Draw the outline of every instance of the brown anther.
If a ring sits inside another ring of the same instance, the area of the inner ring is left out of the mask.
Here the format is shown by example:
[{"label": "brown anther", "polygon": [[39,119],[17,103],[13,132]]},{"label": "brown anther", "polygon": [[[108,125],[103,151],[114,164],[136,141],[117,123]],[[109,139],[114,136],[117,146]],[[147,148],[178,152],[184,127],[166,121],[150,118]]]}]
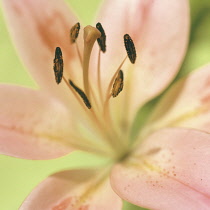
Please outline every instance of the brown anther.
[{"label": "brown anther", "polygon": [[63,63],[62,52],[60,48],[61,47],[56,47],[55,52],[54,65],[53,69],[54,68],[55,79],[58,85],[61,81],[63,76]]},{"label": "brown anther", "polygon": [[96,27],[101,33],[101,37],[97,39],[98,44],[102,52],[105,53],[106,51],[106,35],[102,26],[101,23],[97,23],[96,26]]},{"label": "brown anther", "polygon": [[124,79],[123,72],[124,71],[120,70],[114,82],[112,92],[112,96],[115,97],[123,90],[123,86],[124,82],[123,84]]},{"label": "brown anther", "polygon": [[125,34],[124,37],[124,42],[127,53],[129,58],[132,64],[133,63],[134,65],[136,58],[136,52],[135,47],[133,41],[129,35],[127,34]]},{"label": "brown anther", "polygon": [[69,79],[69,83],[73,88],[80,96],[87,107],[89,109],[91,109],[91,105],[90,102],[87,97],[85,93],[83,92],[85,91],[83,91],[79,88],[70,80]]},{"label": "brown anther", "polygon": [[80,23],[79,22],[77,23],[71,28],[70,33],[70,39],[71,43],[75,43],[76,40],[79,34],[80,27]]}]

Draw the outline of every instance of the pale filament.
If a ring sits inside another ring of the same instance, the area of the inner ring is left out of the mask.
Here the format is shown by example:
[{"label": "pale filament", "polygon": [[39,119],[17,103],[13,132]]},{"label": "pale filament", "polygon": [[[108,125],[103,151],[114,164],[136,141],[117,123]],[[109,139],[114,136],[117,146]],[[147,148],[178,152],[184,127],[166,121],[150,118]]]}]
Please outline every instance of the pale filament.
[{"label": "pale filament", "polygon": [[82,62],[83,63],[81,54],[79,48],[77,41],[75,41],[77,53],[81,64],[82,66]]},{"label": "pale filament", "polygon": [[107,128],[105,128],[104,124],[100,121],[98,117],[95,113],[93,109],[89,110],[87,108],[81,100],[74,90],[68,82],[64,76],[63,75],[63,79],[65,83],[71,91],[79,103],[82,108],[84,109],[87,114],[91,119],[99,130],[104,136],[104,138],[102,138],[108,140],[109,144],[113,147],[114,147],[113,144],[115,142],[113,142],[111,137],[109,136],[111,135],[105,132],[102,131],[107,130]]},{"label": "pale filament", "polygon": [[[64,76],[63,77],[63,81],[64,79],[65,83],[71,91],[79,103],[80,105],[81,106],[96,125],[100,131],[103,131],[104,129],[105,128],[101,126],[101,122],[98,119],[96,115],[93,110],[87,110],[87,108],[81,100],[74,90],[68,82]],[[105,138],[107,138],[107,135],[105,135]],[[90,114],[91,112],[91,116]],[[108,137],[109,139],[109,136]]]},{"label": "pale filament", "polygon": [[63,78],[63,79],[68,88],[70,89],[74,96],[77,100],[83,109],[87,112],[88,111],[84,104],[85,103],[82,103],[81,99],[79,97],[71,86],[70,84],[69,86],[69,83],[65,77],[64,75]]},{"label": "pale filament", "polygon": [[[118,74],[123,65],[127,58],[127,55],[117,69],[115,73],[110,81],[110,82],[107,89],[106,96],[106,97],[103,103],[103,116],[106,120],[107,124],[108,124],[113,127],[114,127],[113,122],[111,115],[110,107],[109,102],[112,96],[111,92],[112,86],[116,77]],[[114,128],[113,130],[115,134],[115,136],[118,136],[118,139],[120,134],[117,134],[117,132]]]},{"label": "pale filament", "polygon": [[[99,49],[98,59],[97,70],[97,79],[98,83],[99,95],[100,100],[103,104],[103,99],[104,101],[103,96],[101,82],[101,71],[100,66],[101,68],[100,64],[101,66],[101,50]],[[101,105],[103,105],[102,103]]]}]

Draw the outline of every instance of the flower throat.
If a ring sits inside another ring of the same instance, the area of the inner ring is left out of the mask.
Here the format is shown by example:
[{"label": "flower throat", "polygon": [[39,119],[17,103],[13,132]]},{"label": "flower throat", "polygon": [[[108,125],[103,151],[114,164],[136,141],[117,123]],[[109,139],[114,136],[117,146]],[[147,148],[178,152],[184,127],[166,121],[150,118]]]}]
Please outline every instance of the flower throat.
[{"label": "flower throat", "polygon": [[[97,77],[99,94],[101,100],[104,105],[108,102],[111,96],[116,97],[123,89],[123,85],[124,79],[123,72],[121,68],[125,61],[127,57],[130,59],[131,63],[135,64],[136,56],[136,52],[134,44],[130,36],[127,34],[124,35],[124,42],[127,53],[127,55],[116,71],[111,80],[108,87],[106,97],[104,101],[102,92],[100,72],[100,54],[101,50],[104,54],[106,51],[106,35],[101,23],[96,23],[96,28],[91,26],[86,26],[84,29],[84,45],[83,60],[77,43],[76,43],[79,34],[80,28],[80,23],[76,23],[70,30],[70,41],[72,44],[76,44],[76,47],[79,58],[82,65],[83,73],[83,81],[84,91],[73,83],[73,81],[69,79],[68,80],[64,77],[63,73],[63,69],[64,65],[61,48],[57,46],[55,50],[54,67],[55,79],[58,85],[63,79],[67,85],[74,94],[77,100],[81,103],[83,100],[83,108],[84,104],[88,109],[92,109],[92,103],[90,99],[90,95],[94,93],[91,89],[89,79],[89,64],[91,52],[94,44],[97,39],[97,41],[99,46],[98,67]],[[77,97],[75,94],[77,92]]]},{"label": "flower throat", "polygon": [[[63,80],[83,109],[87,114],[92,121],[96,126],[105,139],[113,149],[119,149],[117,143],[115,146],[116,139],[120,140],[122,137],[118,134],[114,128],[109,103],[111,97],[117,97],[119,93],[123,90],[124,82],[124,74],[121,68],[128,57],[130,61],[133,65],[136,60],[136,52],[134,44],[130,36],[127,34],[124,35],[124,43],[127,54],[115,72],[108,84],[106,91],[102,90],[100,66],[101,54],[106,52],[106,35],[101,23],[97,23],[96,27],[88,26],[84,27],[84,37],[83,35],[84,45],[83,56],[81,56],[80,50],[77,43],[77,39],[79,35],[80,28],[80,24],[76,23],[70,30],[70,43],[75,44],[78,56],[82,67],[83,81],[83,89],[77,86],[72,80],[67,78],[63,75],[64,63],[62,55],[62,51],[60,47],[56,47],[55,52],[54,65],[54,69],[55,79],[58,85]],[[89,67],[90,57],[94,44],[97,39],[99,47],[98,59],[97,68],[97,96],[95,93],[89,81]]]}]

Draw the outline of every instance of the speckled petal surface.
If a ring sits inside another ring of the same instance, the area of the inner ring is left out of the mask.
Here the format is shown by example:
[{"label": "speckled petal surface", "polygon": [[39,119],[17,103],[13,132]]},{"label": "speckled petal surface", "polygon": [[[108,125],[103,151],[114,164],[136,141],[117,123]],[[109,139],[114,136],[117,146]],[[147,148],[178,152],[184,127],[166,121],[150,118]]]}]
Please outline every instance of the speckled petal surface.
[{"label": "speckled petal surface", "polygon": [[111,176],[111,183],[114,190],[119,196],[128,201],[137,205],[151,209],[172,210],[180,209],[183,210],[198,210],[196,209],[208,210],[210,205],[210,180],[209,176],[210,170],[210,135],[196,130],[176,128],[169,128],[157,132],[148,137],[131,156],[130,158],[123,163],[117,165],[113,168]]},{"label": "speckled petal surface", "polygon": [[109,181],[107,175],[103,177],[103,169],[101,172],[93,170],[71,170],[67,171],[63,171],[52,175],[45,180],[37,186],[25,200],[19,210],[43,209],[60,210],[68,210],[72,209],[77,210],[97,210],[101,209],[106,210],[114,209],[117,210],[121,210],[122,204],[121,200],[113,191],[110,186]]}]

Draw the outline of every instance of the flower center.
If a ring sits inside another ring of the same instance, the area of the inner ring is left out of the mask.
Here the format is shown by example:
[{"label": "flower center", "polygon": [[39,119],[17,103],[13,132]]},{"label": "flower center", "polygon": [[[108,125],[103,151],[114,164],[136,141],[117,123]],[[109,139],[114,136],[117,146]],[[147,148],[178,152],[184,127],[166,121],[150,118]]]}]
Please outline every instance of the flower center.
[{"label": "flower center", "polygon": [[[82,68],[83,80],[83,90],[74,83],[71,79],[67,78],[63,74],[63,70],[64,62],[62,56],[62,52],[59,46],[55,50],[54,69],[55,79],[58,84],[63,80],[73,94],[74,94],[75,98],[79,103],[81,107],[87,114],[96,127],[105,138],[103,138],[110,146],[112,149],[118,153],[118,158],[124,157],[128,150],[128,145],[122,143],[122,134],[118,134],[113,125],[114,123],[112,119],[109,102],[110,102],[111,97],[117,97],[123,89],[124,83],[124,75],[122,70],[122,66],[128,57],[130,61],[134,65],[136,58],[136,53],[134,44],[130,36],[127,34],[124,35],[124,43],[127,54],[115,72],[107,86],[106,90],[105,92],[103,86],[102,88],[100,65],[101,56],[101,52],[106,53],[106,35],[104,30],[101,24],[97,22],[96,27],[88,26],[84,27],[84,34],[83,38],[84,42],[83,58],[81,55],[80,50],[77,43],[77,39],[79,34],[80,28],[80,24],[76,23],[70,30],[70,42],[76,45],[77,54],[81,63]],[[97,39],[99,47],[98,59],[97,68],[97,92],[93,88],[90,81],[89,74],[89,66],[91,54],[94,44]]]}]

